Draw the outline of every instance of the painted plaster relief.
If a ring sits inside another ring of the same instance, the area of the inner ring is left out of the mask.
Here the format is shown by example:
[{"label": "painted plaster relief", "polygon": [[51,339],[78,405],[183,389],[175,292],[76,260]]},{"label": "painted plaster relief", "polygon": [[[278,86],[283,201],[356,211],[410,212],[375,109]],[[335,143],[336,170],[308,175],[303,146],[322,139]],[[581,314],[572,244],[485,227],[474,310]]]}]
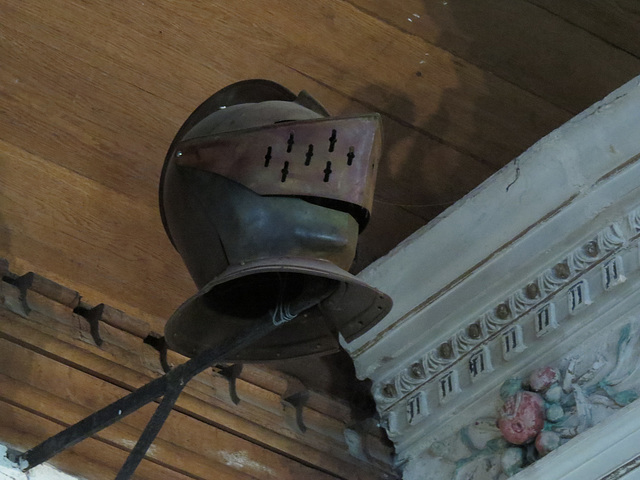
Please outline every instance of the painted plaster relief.
[{"label": "painted plaster relief", "polygon": [[[629,227],[623,227],[623,223],[614,223],[596,233],[581,245],[513,292],[500,303],[476,318],[471,320],[451,338],[439,346],[419,356],[394,376],[377,382],[373,387],[373,394],[380,411],[388,409],[404,397],[420,388],[431,379],[443,373],[461,358],[477,354],[478,346],[497,333],[501,332],[503,359],[509,360],[526,348],[522,334],[522,326],[515,325],[538,305],[535,336],[540,337],[558,327],[553,304],[544,304],[545,300],[568,287],[567,300],[570,314],[577,313],[592,303],[588,282],[578,278],[597,263],[605,262],[602,273],[606,290],[624,281],[622,260],[618,257],[610,258],[610,254],[627,246],[628,238],[640,231],[640,208],[627,215]],[[630,227],[630,235],[624,232]]]},{"label": "painted plaster relief", "polygon": [[626,277],[624,276],[623,265],[622,261],[620,257],[616,256],[611,260],[604,265],[602,273],[603,285],[604,289],[607,290],[617,285],[626,281]]},{"label": "painted plaster relief", "polygon": [[427,451],[435,461],[429,465],[444,478],[456,480],[502,480],[513,475],[638,398],[640,379],[638,372],[640,349],[640,321],[620,328],[617,337],[598,348],[585,349],[584,354],[574,354],[563,359],[558,366],[543,365],[521,378],[513,378],[505,381],[500,391],[501,400],[495,417],[479,418],[453,435],[432,443]]},{"label": "painted plaster relief", "polygon": [[558,328],[558,325],[555,314],[555,305],[552,303],[548,303],[539,309],[536,313],[535,324],[536,336],[540,337],[544,335],[557,328]]}]

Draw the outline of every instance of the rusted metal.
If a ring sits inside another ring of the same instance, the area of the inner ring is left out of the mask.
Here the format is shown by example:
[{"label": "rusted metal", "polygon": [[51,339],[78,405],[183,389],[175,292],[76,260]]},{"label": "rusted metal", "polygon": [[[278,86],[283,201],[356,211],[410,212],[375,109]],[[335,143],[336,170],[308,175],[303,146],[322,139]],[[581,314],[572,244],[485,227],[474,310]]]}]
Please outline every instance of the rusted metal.
[{"label": "rusted metal", "polygon": [[305,433],[307,429],[306,425],[304,424],[303,411],[309,399],[309,392],[302,382],[296,378],[293,377],[288,380],[287,388],[282,397],[281,402],[283,406],[285,415],[288,419],[288,423],[292,426],[294,430],[298,430],[301,433]]},{"label": "rusted metal", "polygon": [[101,347],[103,341],[100,335],[100,324],[105,306],[104,304],[100,304],[94,307],[89,307],[86,303],[82,302],[74,309],[74,313],[80,316],[86,320],[90,327],[90,333],[96,345]]},{"label": "rusted metal", "polygon": [[[370,212],[373,204],[374,181],[381,147],[380,134],[380,117],[376,114],[347,118],[328,118],[270,125],[254,129],[229,132],[185,141],[177,144],[173,153],[178,166],[195,168],[218,174],[235,181],[261,195],[276,195],[332,199],[357,205]],[[287,173],[282,175],[285,164]]]},{"label": "rusted metal", "polygon": [[[198,374],[238,352],[281,327],[273,319],[274,311],[269,313],[256,320],[253,328],[239,333],[202,352],[187,362],[176,367],[164,375],[154,380],[51,437],[24,453],[13,452],[12,460],[21,465],[24,470],[28,470],[46,461],[59,453],[109,426],[158,398],[163,397],[159,405],[117,476],[117,480],[126,480],[132,477],[137,467],[160,430],[180,394],[188,382]],[[292,317],[286,320],[291,321],[308,309],[312,308],[328,296],[332,290],[330,283],[325,283],[294,300],[288,306]]]},{"label": "rusted metal", "polygon": [[215,372],[227,379],[229,388],[229,394],[232,401],[236,405],[240,404],[240,399],[237,393],[236,382],[242,371],[243,365],[239,363],[234,364],[217,366],[214,369]]},{"label": "rusted metal", "polygon": [[359,232],[366,227],[373,199],[373,191],[380,148],[380,120],[376,114],[347,118],[330,118],[320,104],[306,93],[297,96],[275,83],[254,79],[229,86],[209,98],[189,117],[172,143],[165,160],[160,187],[161,212],[167,234],[182,257],[200,292],[180,306],[165,325],[165,338],[170,348],[191,357],[246,329],[252,329],[255,320],[283,300],[291,300],[329,280],[334,292],[305,314],[229,359],[235,362],[278,360],[338,351],[338,334],[350,341],[368,330],[391,309],[391,299],[347,272],[353,261]]},{"label": "rusted metal", "polygon": [[80,303],[80,296],[78,292],[65,287],[54,282],[33,272],[29,272],[20,276],[10,273],[8,269],[8,262],[3,259],[5,272],[0,271],[3,280],[17,287],[20,292],[20,301],[23,311],[23,316],[29,316],[31,309],[28,300],[28,291],[32,291],[73,309],[77,308]]},{"label": "rusted metal", "polygon": [[13,280],[13,285],[17,287],[20,293],[19,299],[21,306],[23,310],[24,316],[28,316],[31,312],[27,296],[28,296],[28,292],[33,282],[34,275],[33,271],[26,274],[18,277]]},{"label": "rusted metal", "polygon": [[[233,361],[263,361],[296,358],[311,354],[324,354],[336,352],[339,347],[336,337],[338,330],[346,340],[350,341],[373,326],[387,313],[391,303],[387,296],[372,288],[362,281],[326,261],[289,258],[276,258],[263,260],[229,268],[206,286],[194,297],[179,307],[166,325],[165,334],[171,348],[187,356],[192,356],[205,349],[244,329],[252,328],[255,317],[228,310],[227,303],[248,304],[258,301],[260,290],[269,295],[285,295],[288,288],[295,284],[297,289],[289,290],[290,294],[298,291],[302,294],[322,283],[329,282],[334,289],[330,296],[305,312],[294,322],[290,322],[273,334],[265,337],[235,356],[228,358]],[[270,274],[262,278],[260,274]]]},{"label": "rusted metal", "polygon": [[165,337],[155,332],[151,332],[144,338],[143,342],[148,345],[154,348],[159,354],[159,360],[162,368],[165,373],[169,372],[171,368],[168,362],[168,347],[166,342]]},{"label": "rusted metal", "polygon": [[5,258],[0,258],[0,304],[4,304],[5,300],[4,287],[5,277],[8,281],[9,277],[9,263]]}]

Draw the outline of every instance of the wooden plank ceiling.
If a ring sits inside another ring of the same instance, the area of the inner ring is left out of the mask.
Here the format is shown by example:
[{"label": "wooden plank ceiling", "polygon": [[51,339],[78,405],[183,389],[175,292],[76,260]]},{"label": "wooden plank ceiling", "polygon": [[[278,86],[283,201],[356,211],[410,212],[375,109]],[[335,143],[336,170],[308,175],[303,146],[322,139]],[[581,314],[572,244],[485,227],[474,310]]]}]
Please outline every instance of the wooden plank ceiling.
[{"label": "wooden plank ceiling", "polygon": [[[256,366],[244,366],[235,382],[238,404],[232,400],[226,378],[210,370],[200,374],[185,387],[173,411],[136,472],[135,478],[164,479],[245,479],[390,480],[397,478],[390,464],[390,449],[374,429],[372,436],[356,426],[350,410],[344,403],[312,391],[298,411],[286,398],[300,382],[291,377]],[[5,269],[0,257],[0,270],[6,281],[0,281],[0,441],[20,451],[26,451],[54,434],[159,376],[163,371],[159,352],[144,341],[150,333],[148,324],[103,305],[99,328],[102,344],[96,345],[88,322],[74,312],[79,303],[79,294],[35,275],[26,291],[13,285],[16,277]],[[85,441],[53,457],[52,462],[64,470],[92,480],[114,478],[156,407],[152,402]],[[359,457],[351,455],[344,432],[348,426],[361,434],[362,446]],[[186,358],[169,350],[166,361],[173,366],[185,362]]]},{"label": "wooden plank ceiling", "polygon": [[[164,234],[157,209],[157,185],[165,151],[181,123],[202,100],[227,84],[246,78],[270,78],[295,91],[306,89],[335,114],[376,111],[384,115],[385,143],[372,221],[362,240],[353,269],[355,273],[432,219],[537,140],[640,72],[640,3],[636,0],[327,0],[300,2],[285,0],[220,1],[136,0],[110,1],[0,0],[0,255],[9,259],[14,272],[35,271],[81,292],[89,303],[109,303],[149,322],[158,332],[174,309],[196,290]],[[341,360],[318,360],[308,381],[335,394],[343,390],[353,374],[330,373],[324,368]]]}]

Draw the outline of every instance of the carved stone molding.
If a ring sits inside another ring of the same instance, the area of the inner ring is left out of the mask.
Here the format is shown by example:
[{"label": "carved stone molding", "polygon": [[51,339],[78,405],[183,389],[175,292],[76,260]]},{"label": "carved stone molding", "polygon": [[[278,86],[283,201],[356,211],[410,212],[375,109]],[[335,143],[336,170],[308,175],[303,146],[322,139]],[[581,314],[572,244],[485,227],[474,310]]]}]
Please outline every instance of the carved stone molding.
[{"label": "carved stone molding", "polygon": [[[418,355],[401,367],[399,373],[374,382],[373,392],[379,411],[383,413],[396,403],[428,383],[435,377],[445,373],[453,364],[458,365],[476,352],[479,345],[505,331],[537,307],[543,305],[568,285],[577,280],[584,272],[607,261],[613,253],[622,249],[628,241],[635,237],[636,232],[631,223],[632,229],[625,228],[623,216],[619,222],[613,223],[606,228],[588,237],[581,245],[559,258],[539,274],[514,290],[495,307],[485,312],[478,318],[474,318],[460,322],[464,326],[439,347]],[[586,287],[575,293],[584,296],[579,303],[592,301],[587,295]],[[627,217],[637,219],[640,223],[640,208],[635,208]],[[521,346],[523,342],[517,342],[517,331],[515,331],[514,346]]]},{"label": "carved stone molding", "polygon": [[[566,353],[573,350],[584,358],[599,349],[606,335],[621,328],[622,318],[640,320],[640,206],[640,138],[635,134],[640,120],[640,76],[536,144],[427,226],[359,274],[361,279],[392,296],[395,305],[387,317],[363,336],[343,346],[353,358],[358,377],[371,379],[380,418],[396,448],[398,464],[404,466],[405,479],[451,478],[436,468],[444,455],[451,455],[453,447],[436,445],[477,420],[465,443],[485,436],[492,425],[481,420],[497,416],[500,386],[505,380],[540,366],[560,364],[565,378],[572,378],[572,367],[565,360]],[[640,454],[640,436],[626,458],[606,453],[618,463],[599,462],[608,466],[601,477]],[[596,478],[571,474],[585,470],[572,461],[567,461],[567,478]],[[517,478],[557,478],[554,474],[526,476],[527,468]],[[569,450],[588,430],[561,447]],[[595,367],[592,372],[578,372],[584,379],[597,374]],[[477,467],[492,470],[498,464],[489,462]],[[469,471],[460,478],[475,479],[476,472]]]}]

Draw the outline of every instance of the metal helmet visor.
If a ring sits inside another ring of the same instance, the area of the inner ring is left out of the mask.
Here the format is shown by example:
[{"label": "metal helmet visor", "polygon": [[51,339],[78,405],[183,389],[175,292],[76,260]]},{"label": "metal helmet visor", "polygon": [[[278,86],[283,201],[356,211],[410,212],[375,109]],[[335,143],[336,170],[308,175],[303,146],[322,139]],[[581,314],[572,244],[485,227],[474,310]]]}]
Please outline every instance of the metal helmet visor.
[{"label": "metal helmet visor", "polygon": [[361,230],[366,226],[372,206],[377,166],[381,150],[380,117],[376,113],[348,118],[324,118],[302,121],[283,122],[256,128],[240,130],[185,140],[176,144],[171,154],[178,166],[195,168],[217,174],[241,184],[260,195],[269,196],[290,196],[308,199],[320,199],[350,206],[344,208],[357,219]]}]

